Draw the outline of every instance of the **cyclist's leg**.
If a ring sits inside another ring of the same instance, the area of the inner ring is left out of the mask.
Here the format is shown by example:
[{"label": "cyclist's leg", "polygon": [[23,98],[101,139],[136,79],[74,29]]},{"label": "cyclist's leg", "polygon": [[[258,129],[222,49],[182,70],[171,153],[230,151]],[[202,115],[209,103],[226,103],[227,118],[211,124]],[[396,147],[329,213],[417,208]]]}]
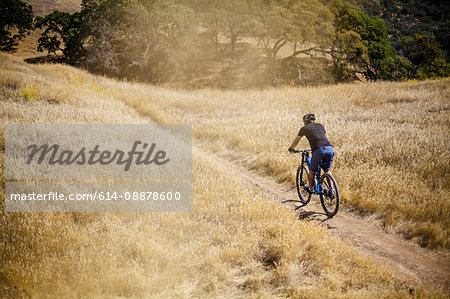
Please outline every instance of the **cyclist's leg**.
[{"label": "cyclist's leg", "polygon": [[[334,151],[332,147],[326,147],[325,153],[322,159],[323,164],[322,165],[322,169],[323,169],[325,173],[331,174],[330,171],[331,166],[334,158]],[[334,194],[333,184],[332,183],[328,176],[327,178],[327,182],[329,187],[330,187],[330,191]]]},{"label": "cyclist's leg", "polygon": [[314,179],[315,173],[314,171],[310,171],[308,177],[308,184],[309,188],[312,192],[316,191],[314,189]]},{"label": "cyclist's leg", "polygon": [[323,169],[325,173],[330,173],[331,166],[334,158],[334,152],[333,147],[330,146],[324,147],[323,153],[324,152],[321,162],[323,163],[322,168]]},{"label": "cyclist's leg", "polygon": [[320,161],[323,159],[323,147],[320,147],[313,152],[310,163],[309,183],[309,187],[313,190],[314,190],[314,179],[315,173],[318,169]]}]

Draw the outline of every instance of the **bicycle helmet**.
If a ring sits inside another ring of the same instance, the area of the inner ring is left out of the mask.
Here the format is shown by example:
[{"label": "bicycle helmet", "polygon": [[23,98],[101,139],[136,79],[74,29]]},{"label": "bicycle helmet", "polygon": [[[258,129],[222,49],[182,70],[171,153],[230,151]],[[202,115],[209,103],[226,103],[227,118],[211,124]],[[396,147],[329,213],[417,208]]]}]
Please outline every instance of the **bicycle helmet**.
[{"label": "bicycle helmet", "polygon": [[310,113],[306,114],[303,117],[303,121],[306,123],[310,123],[315,121],[315,119],[316,119],[314,114]]}]

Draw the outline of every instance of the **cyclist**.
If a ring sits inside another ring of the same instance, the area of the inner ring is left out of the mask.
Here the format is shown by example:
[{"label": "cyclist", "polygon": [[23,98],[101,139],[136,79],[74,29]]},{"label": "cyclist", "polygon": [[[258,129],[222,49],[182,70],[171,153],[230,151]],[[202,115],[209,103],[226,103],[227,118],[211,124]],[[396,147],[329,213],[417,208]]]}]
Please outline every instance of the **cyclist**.
[{"label": "cyclist", "polygon": [[309,142],[312,152],[308,181],[308,185],[304,184],[304,188],[308,193],[313,193],[314,185],[314,177],[315,173],[318,169],[319,164],[322,160],[325,164],[322,168],[326,173],[330,171],[331,166],[334,156],[334,151],[332,146],[327,138],[324,126],[319,123],[315,123],[315,115],[310,113],[303,115],[304,126],[301,129],[289,148],[289,152],[292,152],[299,142],[302,136],[306,136]]}]

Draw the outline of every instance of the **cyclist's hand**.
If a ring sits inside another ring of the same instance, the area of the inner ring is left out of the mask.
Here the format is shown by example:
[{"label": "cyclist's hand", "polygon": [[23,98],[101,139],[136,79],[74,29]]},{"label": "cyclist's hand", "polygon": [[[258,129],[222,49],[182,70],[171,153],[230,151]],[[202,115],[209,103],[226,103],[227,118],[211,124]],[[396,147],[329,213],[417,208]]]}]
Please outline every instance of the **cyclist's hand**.
[{"label": "cyclist's hand", "polygon": [[290,147],[288,150],[291,154],[292,153],[295,151],[294,149]]}]

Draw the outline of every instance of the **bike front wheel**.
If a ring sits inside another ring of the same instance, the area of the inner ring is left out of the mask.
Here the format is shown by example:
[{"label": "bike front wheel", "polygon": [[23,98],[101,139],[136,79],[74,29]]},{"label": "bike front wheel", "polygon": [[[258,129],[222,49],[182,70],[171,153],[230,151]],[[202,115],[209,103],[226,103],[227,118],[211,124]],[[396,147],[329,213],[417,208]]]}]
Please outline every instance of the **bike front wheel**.
[{"label": "bike front wheel", "polygon": [[340,200],[339,190],[336,181],[332,175],[326,172],[321,178],[320,182],[322,187],[322,191],[320,193],[320,198],[322,206],[327,216],[332,217],[336,215],[338,211]]},{"label": "bike front wheel", "polygon": [[304,189],[304,185],[307,184],[309,171],[308,171],[307,167],[303,166],[300,165],[297,170],[296,180],[296,184],[298,193],[300,200],[304,205],[308,204],[311,198],[311,193],[310,193],[305,190]]}]

